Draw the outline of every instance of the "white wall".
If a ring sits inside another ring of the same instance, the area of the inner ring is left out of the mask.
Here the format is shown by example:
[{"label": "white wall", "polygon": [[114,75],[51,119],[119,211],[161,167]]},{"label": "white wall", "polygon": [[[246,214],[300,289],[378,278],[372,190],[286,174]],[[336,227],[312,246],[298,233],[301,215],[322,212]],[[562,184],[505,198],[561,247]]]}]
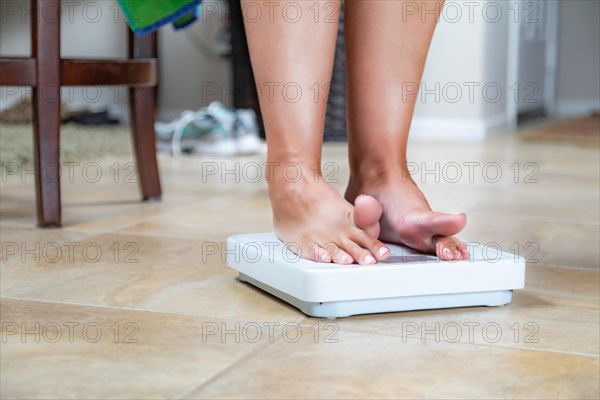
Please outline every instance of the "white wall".
[{"label": "white wall", "polygon": [[189,109],[196,110],[214,100],[218,100],[228,104],[233,103],[230,61],[210,52],[206,55],[196,46],[203,46],[214,51],[212,39],[216,33],[219,22],[218,15],[207,16],[205,22],[200,21],[183,31],[174,31],[170,26],[161,30],[159,38],[160,66],[159,119],[168,120],[178,117],[182,109]]},{"label": "white wall", "polygon": [[[516,22],[514,7],[516,1],[481,0],[477,2],[448,0],[434,36],[412,127],[413,137],[445,138],[455,140],[482,140],[492,133],[507,131],[507,114],[514,94],[508,90],[509,27]],[[159,118],[173,119],[184,109],[196,109],[215,99],[231,103],[230,64],[217,57],[204,55],[193,43],[199,40],[210,49],[222,14],[218,12],[206,13],[206,18],[185,31],[174,32],[170,26],[161,30],[159,43],[160,69]],[[600,45],[600,2],[593,0],[561,1],[559,12],[558,65],[556,100],[559,113],[571,115],[600,108]],[[70,10],[63,8],[62,51],[63,56],[121,57],[126,55],[126,25],[114,0],[93,1],[83,0]],[[29,55],[28,0],[1,0],[0,5],[0,55]],[[119,114],[125,114],[125,96],[122,90],[106,88],[99,92],[93,88],[86,93],[76,88],[62,91],[71,108],[86,106],[94,108],[107,107]],[[2,88],[0,108],[20,97],[20,93],[14,95],[15,88]],[[212,90],[217,86],[217,94],[208,95],[207,86]],[[102,16],[98,19],[97,6],[101,7]]]},{"label": "white wall", "polygon": [[448,1],[445,5],[433,39],[425,71],[423,88],[431,89],[438,85],[438,98],[422,93],[416,109],[411,132],[412,137],[459,140],[481,140],[493,133],[507,130],[506,107],[507,98],[506,85],[507,66],[506,68],[508,25],[509,16],[506,2],[500,1],[488,2]]},{"label": "white wall", "polygon": [[[183,31],[175,32],[170,25],[161,29],[159,37],[160,67],[159,117],[175,117],[185,108],[197,109],[206,104],[211,99],[205,99],[202,92],[203,82],[223,82],[225,88],[231,88],[229,81],[228,63],[221,60],[217,61],[202,54],[191,43],[188,37]],[[63,2],[61,24],[61,53],[63,57],[107,58],[116,57],[127,57],[127,27],[123,16],[116,2],[112,0],[92,1],[84,0],[76,2]],[[31,9],[28,0],[1,0],[0,5],[0,56],[28,56],[30,52],[30,15]],[[118,116],[127,117],[126,92],[122,88],[104,87],[102,88],[63,88],[62,99],[71,109],[89,108],[94,109],[108,108]],[[206,18],[196,23],[188,33],[204,41],[207,47],[211,48],[211,39],[219,23],[219,13],[207,13]],[[0,88],[0,109],[3,109],[31,93],[31,88],[6,88]],[[229,101],[229,96],[223,96],[223,101]]]},{"label": "white wall", "polygon": [[[509,42],[510,31],[537,28],[545,41],[545,25],[549,20],[544,16],[547,4],[539,0],[484,0],[476,2],[448,0],[434,36],[424,78],[424,88],[432,88],[437,82],[441,87],[441,95],[438,101],[431,96],[422,96],[416,110],[412,133],[413,137],[438,138],[460,140],[481,140],[495,133],[508,131],[512,125],[511,112],[519,101],[514,99],[528,93],[524,85],[530,81],[539,81],[533,76],[518,77],[518,71],[527,70],[514,63],[515,71],[511,70],[510,60],[514,50]],[[543,86],[534,98],[542,104],[545,100],[555,101],[554,107],[546,107],[555,110],[557,116],[580,116],[600,109],[600,0],[560,0],[558,9],[559,23],[557,43],[558,52],[555,99],[544,99]],[[476,82],[475,101],[467,101],[466,95],[455,102],[444,91],[444,85],[456,84],[464,88],[467,82]],[[542,58],[536,67],[543,83],[545,60],[542,53]],[[536,24],[526,26],[532,18],[541,20]],[[495,96],[494,92],[497,87],[503,91],[500,97]],[[457,13],[450,10],[462,11],[462,18],[456,18]],[[512,80],[516,80],[519,89],[513,86]],[[490,92],[482,91],[486,86]]]},{"label": "white wall", "polygon": [[[106,58],[115,57],[125,57],[127,53],[126,26],[116,3],[111,1],[85,1],[63,3],[61,23],[61,56],[66,57]],[[0,53],[4,56],[29,56],[31,49],[30,27],[31,15],[30,2],[22,0],[14,1],[10,0],[0,3]],[[125,92],[116,87],[92,87],[86,88],[62,88],[62,100],[69,108],[76,109],[84,108],[97,109],[109,107],[119,115],[124,108]],[[32,93],[30,88],[2,88],[2,96],[0,107],[5,107]]]},{"label": "white wall", "polygon": [[558,61],[556,103],[556,109],[559,114],[565,116],[584,114],[593,110],[600,111],[600,2],[596,0],[571,0],[560,2],[559,17],[558,46]]}]

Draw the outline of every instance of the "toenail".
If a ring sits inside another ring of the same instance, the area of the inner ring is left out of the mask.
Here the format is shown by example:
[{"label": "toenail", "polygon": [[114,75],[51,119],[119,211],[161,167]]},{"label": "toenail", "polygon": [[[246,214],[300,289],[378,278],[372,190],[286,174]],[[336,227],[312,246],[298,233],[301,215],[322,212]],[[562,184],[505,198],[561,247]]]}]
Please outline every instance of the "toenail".
[{"label": "toenail", "polygon": [[378,252],[379,255],[382,256],[386,254],[390,251],[387,247],[381,247]]},{"label": "toenail", "polygon": [[442,252],[445,257],[449,260],[453,260],[454,258],[454,256],[452,252],[449,248],[444,248]]},{"label": "toenail", "polygon": [[324,254],[320,257],[323,262],[329,262],[330,260],[328,255],[326,254]]},{"label": "toenail", "polygon": [[375,259],[370,255],[369,255],[365,257],[364,262],[367,264],[371,264],[375,263]]},{"label": "toenail", "polygon": [[339,261],[341,262],[339,263],[348,263],[350,260],[350,256],[346,254],[342,256],[341,257]]}]

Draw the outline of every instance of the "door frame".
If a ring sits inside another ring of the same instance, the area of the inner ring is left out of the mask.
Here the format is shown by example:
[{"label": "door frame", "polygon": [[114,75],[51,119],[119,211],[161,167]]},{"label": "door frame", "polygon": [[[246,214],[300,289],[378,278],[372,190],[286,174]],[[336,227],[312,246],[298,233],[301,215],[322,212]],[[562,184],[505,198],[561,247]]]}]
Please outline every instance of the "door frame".
[{"label": "door frame", "polygon": [[[545,26],[546,46],[544,68],[544,88],[543,107],[545,114],[549,116],[554,115],[556,107],[556,97],[555,99],[557,70],[559,2],[558,0],[545,0]],[[519,75],[521,31],[521,20],[516,22],[509,20],[508,39],[507,70],[506,92],[507,96],[506,117],[509,130],[514,131],[518,128],[517,124],[518,112],[518,105],[509,94],[518,83]],[[521,5],[530,0],[516,0],[519,4],[519,9],[522,10]]]}]

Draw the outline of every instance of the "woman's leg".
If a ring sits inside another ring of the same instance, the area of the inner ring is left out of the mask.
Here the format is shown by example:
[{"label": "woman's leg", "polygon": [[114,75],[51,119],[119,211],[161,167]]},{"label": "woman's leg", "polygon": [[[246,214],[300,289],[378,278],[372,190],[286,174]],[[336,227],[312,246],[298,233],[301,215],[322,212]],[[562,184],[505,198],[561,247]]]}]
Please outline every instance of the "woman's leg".
[{"label": "woman's leg", "polygon": [[426,199],[410,177],[406,167],[406,151],[408,135],[416,99],[416,95],[404,99],[403,89],[410,85],[420,85],[426,59],[437,18],[431,11],[436,9],[439,15],[444,1],[419,2],[398,0],[346,0],[345,21],[348,85],[349,158],[351,169],[351,179],[345,197],[352,202],[358,194],[369,194],[379,201],[383,209],[380,240],[405,244],[423,251],[435,253],[442,259],[450,260],[466,258],[468,254],[466,245],[452,236],[461,231],[466,224],[465,214],[445,214],[432,211]]},{"label": "woman's leg", "polygon": [[[260,2],[242,0],[246,30],[253,69],[260,96],[260,104],[266,131],[268,150],[268,165],[266,170],[275,228],[279,237],[302,256],[316,261],[370,264],[389,256],[389,250],[377,239],[381,209],[377,201],[368,196],[360,196],[353,207],[330,185],[324,182],[321,173],[321,151],[326,103],[326,92],[331,76],[338,24],[325,19],[325,12],[321,8],[318,21],[315,21],[315,2]],[[315,90],[318,86],[320,98],[315,99]],[[301,6],[301,14],[295,8]],[[258,18],[257,6],[261,7]],[[283,11],[288,3],[290,7]]]}]

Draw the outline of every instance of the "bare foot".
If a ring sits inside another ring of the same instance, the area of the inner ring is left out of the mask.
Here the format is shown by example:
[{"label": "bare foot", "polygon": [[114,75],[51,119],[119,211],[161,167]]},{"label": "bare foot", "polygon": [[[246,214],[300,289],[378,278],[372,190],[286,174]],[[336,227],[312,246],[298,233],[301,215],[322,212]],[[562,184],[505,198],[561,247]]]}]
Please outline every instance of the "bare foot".
[{"label": "bare foot", "polygon": [[356,195],[355,207],[349,203],[330,185],[320,177],[315,177],[314,172],[306,168],[307,173],[297,182],[288,182],[284,179],[277,179],[282,176],[276,169],[268,179],[274,226],[278,237],[300,256],[318,262],[333,262],[341,264],[350,264],[354,262],[361,264],[373,264],[390,256],[390,250],[383,243],[376,239],[380,230],[379,225],[382,209],[378,202],[370,196]]},{"label": "bare foot", "polygon": [[363,193],[372,196],[380,203],[383,210],[383,215],[380,221],[381,229],[378,238],[385,242],[403,244],[423,252],[435,254],[442,260],[459,260],[468,258],[468,250],[466,245],[454,236],[464,229],[466,222],[466,214],[449,214],[432,211],[425,197],[413,181],[406,178],[398,177],[373,180],[366,182],[353,177],[350,182],[345,197],[350,203],[360,201],[356,194]]}]

